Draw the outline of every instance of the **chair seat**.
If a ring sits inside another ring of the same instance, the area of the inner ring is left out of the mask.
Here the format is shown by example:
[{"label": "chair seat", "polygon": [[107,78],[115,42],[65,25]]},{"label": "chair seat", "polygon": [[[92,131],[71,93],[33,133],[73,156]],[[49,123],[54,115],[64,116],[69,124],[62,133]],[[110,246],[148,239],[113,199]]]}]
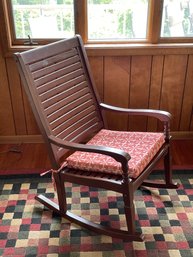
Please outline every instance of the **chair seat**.
[{"label": "chair seat", "polygon": [[[165,141],[163,133],[141,132],[124,132],[102,129],[86,144],[101,146],[106,146],[120,149],[130,154],[131,158],[128,163],[129,165],[129,177],[136,178],[144,169],[156,154],[164,143]],[[121,164],[115,160],[111,157],[104,155],[96,153],[92,153],[84,152],[77,151],[71,155],[66,159],[67,165],[70,168],[83,170],[88,171],[102,172],[114,174],[122,174]]]}]

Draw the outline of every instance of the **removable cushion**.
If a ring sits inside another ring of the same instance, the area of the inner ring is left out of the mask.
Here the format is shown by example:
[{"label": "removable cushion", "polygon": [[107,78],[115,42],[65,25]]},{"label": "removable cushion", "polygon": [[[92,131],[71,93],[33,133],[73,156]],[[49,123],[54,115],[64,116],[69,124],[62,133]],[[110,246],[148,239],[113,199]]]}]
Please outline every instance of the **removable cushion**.
[{"label": "removable cushion", "polygon": [[[93,145],[102,146],[106,146],[120,149],[128,153],[131,157],[128,163],[129,165],[129,177],[136,178],[144,169],[156,154],[161,147],[165,142],[163,133],[137,132],[126,132],[114,131],[102,129],[86,144]],[[77,151],[70,156],[66,159],[68,168],[71,168],[84,170],[89,171],[104,172],[114,174],[122,174],[121,164],[115,160],[111,157],[105,155],[94,153],[83,152]]]}]

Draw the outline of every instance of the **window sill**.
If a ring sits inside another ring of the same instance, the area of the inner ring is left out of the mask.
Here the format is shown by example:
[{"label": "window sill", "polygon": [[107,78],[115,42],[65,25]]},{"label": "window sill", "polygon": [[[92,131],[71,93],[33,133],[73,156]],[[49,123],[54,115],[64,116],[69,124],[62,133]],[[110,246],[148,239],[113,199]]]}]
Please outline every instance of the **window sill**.
[{"label": "window sill", "polygon": [[149,44],[140,44],[134,43],[136,44],[86,44],[85,47],[87,52],[89,56],[103,55],[107,56],[118,55],[153,55],[180,54],[193,54],[193,43],[171,43]]},{"label": "window sill", "polygon": [[[116,56],[137,55],[157,55],[178,54],[193,54],[193,43],[169,43],[151,44],[145,43],[147,44],[138,43],[134,43],[136,44],[85,44],[85,48],[89,56]],[[29,46],[23,45],[17,45],[7,48],[9,49],[4,50],[4,56],[7,57],[12,57],[13,53],[16,52],[20,51],[24,51],[38,47],[39,45],[27,45]]]}]

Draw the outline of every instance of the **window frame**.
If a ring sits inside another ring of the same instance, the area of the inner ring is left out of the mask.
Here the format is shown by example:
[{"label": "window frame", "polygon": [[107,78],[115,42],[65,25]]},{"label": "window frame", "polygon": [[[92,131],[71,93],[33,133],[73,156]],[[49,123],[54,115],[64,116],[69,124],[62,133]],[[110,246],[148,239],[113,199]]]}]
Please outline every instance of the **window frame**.
[{"label": "window frame", "polygon": [[[75,33],[81,35],[84,43],[90,47],[94,47],[98,45],[98,48],[103,47],[119,47],[123,48],[125,46],[133,48],[134,46],[139,47],[139,46],[146,47],[153,46],[157,45],[158,47],[162,44],[169,45],[182,44],[187,43],[191,45],[193,42],[193,37],[189,38],[188,37],[182,38],[176,38],[172,37],[170,38],[166,38],[160,37],[161,26],[162,18],[162,13],[164,0],[156,1],[158,0],[149,0],[148,20],[147,29],[147,38],[144,40],[118,40],[114,41],[98,40],[88,40],[87,33],[88,33],[87,14],[87,0],[74,0],[74,15]],[[13,16],[12,13],[12,6],[10,0],[0,0],[0,19],[1,39],[3,47],[4,52],[10,52],[10,50],[23,49],[34,47],[33,45],[26,45],[26,39],[16,39]],[[51,39],[33,39],[40,45],[46,44],[58,40],[55,38]]]}]

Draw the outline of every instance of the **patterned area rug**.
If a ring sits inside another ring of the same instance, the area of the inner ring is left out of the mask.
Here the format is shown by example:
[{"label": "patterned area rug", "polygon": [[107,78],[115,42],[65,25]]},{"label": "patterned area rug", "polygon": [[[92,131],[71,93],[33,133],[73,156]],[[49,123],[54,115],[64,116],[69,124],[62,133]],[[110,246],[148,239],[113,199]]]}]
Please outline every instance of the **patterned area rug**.
[{"label": "patterned area rug", "polygon": [[[145,236],[145,242],[125,242],[119,239],[112,238],[96,234],[72,224],[43,207],[44,206],[34,200],[34,196],[39,193],[43,193],[52,198],[54,197],[54,192],[50,177],[40,177],[37,175],[24,176],[21,178],[15,176],[9,177],[1,177],[0,186],[0,256],[25,256],[29,257],[42,256],[54,257],[56,256],[89,257],[120,257],[124,256],[145,257],[158,256],[162,257],[175,256],[189,257],[193,256],[193,171],[187,171],[181,172],[179,171],[174,174],[174,180],[180,184],[180,188],[176,190],[141,189],[136,192],[135,196],[136,216],[136,220],[138,231],[142,231]],[[113,192],[99,190],[67,183],[68,201],[69,208],[75,213],[104,224],[109,224],[115,227],[125,227],[124,211],[121,196]],[[157,179],[162,177],[157,173],[151,176]]]}]

